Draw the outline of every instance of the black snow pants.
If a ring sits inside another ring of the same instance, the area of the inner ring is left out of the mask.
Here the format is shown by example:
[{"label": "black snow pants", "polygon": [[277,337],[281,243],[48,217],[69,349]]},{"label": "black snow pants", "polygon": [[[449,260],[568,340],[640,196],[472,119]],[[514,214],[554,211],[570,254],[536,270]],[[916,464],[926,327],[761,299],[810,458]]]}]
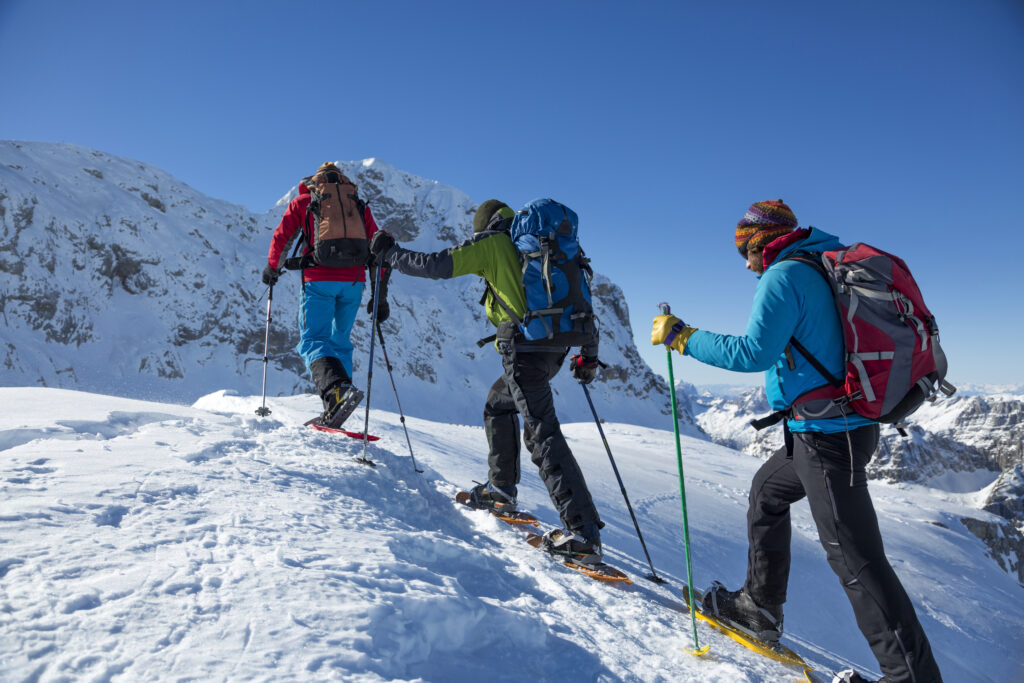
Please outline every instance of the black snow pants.
[{"label": "black snow pants", "polygon": [[513,341],[498,341],[504,372],[490,389],[484,409],[484,423],[489,445],[489,482],[503,490],[514,493],[520,480],[520,456],[519,415],[523,417],[525,443],[565,527],[591,540],[599,540],[599,530],[602,525],[581,471],[562,433],[555,411],[550,381],[558,372],[567,354],[567,349],[558,351],[518,349]]},{"label": "black snow pants", "polygon": [[855,429],[848,434],[791,433],[786,429],[786,445],[774,453],[754,476],[749,497],[748,520],[749,553],[746,586],[748,592],[761,606],[784,604],[790,567],[791,504],[806,497],[829,563],[841,583],[854,610],[856,621],[889,681],[925,683],[941,682],[941,675],[911,601],[885,555],[877,519],[868,489],[865,469],[878,443],[879,429],[876,424]]}]

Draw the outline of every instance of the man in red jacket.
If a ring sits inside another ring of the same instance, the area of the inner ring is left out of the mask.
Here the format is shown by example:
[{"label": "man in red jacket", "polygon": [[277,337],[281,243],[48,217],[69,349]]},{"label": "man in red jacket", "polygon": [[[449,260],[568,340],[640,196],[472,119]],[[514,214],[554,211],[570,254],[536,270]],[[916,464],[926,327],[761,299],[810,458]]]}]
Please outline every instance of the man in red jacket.
[{"label": "man in red jacket", "polygon": [[[323,401],[324,410],[320,423],[338,429],[362,399],[364,393],[352,385],[352,366],[353,346],[349,337],[360,305],[370,259],[368,241],[378,229],[368,206],[358,198],[356,187],[333,162],[324,162],[315,173],[299,182],[299,195],[290,202],[279,225],[274,232],[268,254],[268,264],[263,272],[263,282],[271,286],[277,281],[283,266],[303,271],[303,287],[300,307],[300,341],[295,350],[301,355]],[[376,319],[381,323],[389,317],[389,307],[386,301],[387,280],[383,277]],[[302,257],[284,258],[297,238],[302,249]],[[374,303],[372,296],[367,311],[372,314]]]}]

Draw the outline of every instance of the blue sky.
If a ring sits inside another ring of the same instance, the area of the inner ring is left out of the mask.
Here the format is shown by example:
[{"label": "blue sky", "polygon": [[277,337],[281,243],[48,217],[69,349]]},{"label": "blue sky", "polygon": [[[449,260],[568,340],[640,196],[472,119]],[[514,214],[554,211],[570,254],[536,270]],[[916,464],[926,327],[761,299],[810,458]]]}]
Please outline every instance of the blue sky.
[{"label": "blue sky", "polygon": [[[812,2],[309,2],[99,2],[0,0],[0,138],[71,142],[157,165],[201,191],[263,212],[323,159],[379,158],[407,171],[460,188],[479,202],[494,195],[516,206],[538,196],[554,196],[580,213],[582,242],[597,268],[623,287],[641,352],[656,371],[665,372],[664,352],[649,345],[650,320],[662,300],[697,328],[741,334],[755,283],[731,243],[734,226],[752,201],[784,198],[800,220],[853,241],[866,241],[906,258],[940,324],[954,382],[1024,383],[1024,309],[1018,295],[1024,191],[1024,6],[1019,0]],[[677,357],[675,377],[698,383],[758,383],[761,376],[726,373]]]}]

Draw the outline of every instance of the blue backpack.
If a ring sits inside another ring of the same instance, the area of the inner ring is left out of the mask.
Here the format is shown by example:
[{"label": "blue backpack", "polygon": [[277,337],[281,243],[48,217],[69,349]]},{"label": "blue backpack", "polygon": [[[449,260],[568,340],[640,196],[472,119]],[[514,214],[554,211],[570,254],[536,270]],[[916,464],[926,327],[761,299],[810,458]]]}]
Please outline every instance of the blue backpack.
[{"label": "blue backpack", "polygon": [[522,283],[526,297],[527,313],[517,323],[524,339],[528,341],[545,341],[564,346],[584,346],[597,341],[597,327],[591,301],[590,282],[593,272],[578,240],[578,218],[575,212],[554,200],[541,198],[531,201],[518,211],[510,228],[510,236],[519,252],[522,265]]}]

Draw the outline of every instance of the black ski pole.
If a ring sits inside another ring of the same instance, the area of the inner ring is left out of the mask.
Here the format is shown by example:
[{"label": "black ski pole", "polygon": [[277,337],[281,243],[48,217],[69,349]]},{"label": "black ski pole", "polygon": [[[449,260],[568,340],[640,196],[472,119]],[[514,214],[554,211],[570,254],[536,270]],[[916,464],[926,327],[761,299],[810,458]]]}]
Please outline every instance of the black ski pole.
[{"label": "black ski pole", "polygon": [[586,384],[580,382],[596,423],[600,435],[619,485],[642,547],[652,572],[644,578],[658,584],[666,584],[665,580],[657,575],[646,546],[635,515],[630,503],[627,492],[614,460],[613,456]]},{"label": "black ski pole", "polygon": [[380,325],[377,323],[376,331],[381,345],[385,363],[396,398],[396,402],[400,413],[400,420],[403,426],[413,466],[416,473],[423,473],[423,470],[419,469],[416,464],[403,410],[402,409],[398,392],[393,376],[392,367],[390,363],[386,348],[385,342]]},{"label": "black ski pole", "polygon": [[377,319],[379,303],[377,296],[380,292],[382,265],[377,265],[373,294],[373,310],[371,322],[371,345],[368,366],[368,372],[366,392],[366,403],[363,436],[363,454],[360,460],[367,463],[372,462],[368,460],[367,456],[368,436],[368,427],[374,356],[375,344],[375,338],[373,332],[377,325]]},{"label": "black ski pole", "polygon": [[268,291],[266,321],[265,344],[264,348],[263,361],[262,403],[261,407],[257,408],[255,412],[259,416],[263,417],[271,414],[271,410],[266,407],[266,391],[267,369],[269,358],[269,334],[271,322],[271,312],[273,288],[273,284],[271,284]]}]

